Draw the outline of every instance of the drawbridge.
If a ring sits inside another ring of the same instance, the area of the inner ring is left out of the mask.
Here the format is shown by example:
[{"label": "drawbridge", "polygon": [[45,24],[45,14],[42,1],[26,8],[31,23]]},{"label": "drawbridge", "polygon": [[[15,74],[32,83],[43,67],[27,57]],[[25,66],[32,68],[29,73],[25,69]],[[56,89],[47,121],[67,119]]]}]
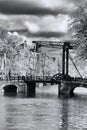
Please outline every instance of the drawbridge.
[{"label": "drawbridge", "polygon": [[50,49],[48,48],[53,49],[62,49],[62,74],[65,75],[65,74],[68,75],[69,73],[69,58],[71,60],[75,68],[80,76],[81,78],[81,75],[76,66],[69,52],[70,49],[76,49],[76,44],[73,42],[66,41],[62,42],[54,41],[33,41],[34,45],[35,43],[35,48],[34,48],[37,53],[39,53],[41,48],[44,48],[45,47],[46,49]]}]

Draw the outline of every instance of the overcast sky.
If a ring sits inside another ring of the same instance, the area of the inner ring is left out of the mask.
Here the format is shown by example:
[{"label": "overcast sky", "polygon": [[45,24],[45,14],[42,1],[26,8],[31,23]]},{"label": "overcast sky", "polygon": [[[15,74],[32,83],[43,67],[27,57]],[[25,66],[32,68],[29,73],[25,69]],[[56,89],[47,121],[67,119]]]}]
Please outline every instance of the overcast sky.
[{"label": "overcast sky", "polygon": [[[44,37],[49,38],[55,37],[53,38],[58,38],[65,35],[67,31],[68,24],[69,18],[68,16],[73,12],[75,11],[76,7],[72,0],[0,0],[0,12],[4,14],[27,14],[28,16],[28,18],[26,20],[24,16],[24,19],[22,18],[23,21],[25,26],[28,28],[30,35],[30,36],[37,37]],[[8,18],[4,16],[3,18]]]}]

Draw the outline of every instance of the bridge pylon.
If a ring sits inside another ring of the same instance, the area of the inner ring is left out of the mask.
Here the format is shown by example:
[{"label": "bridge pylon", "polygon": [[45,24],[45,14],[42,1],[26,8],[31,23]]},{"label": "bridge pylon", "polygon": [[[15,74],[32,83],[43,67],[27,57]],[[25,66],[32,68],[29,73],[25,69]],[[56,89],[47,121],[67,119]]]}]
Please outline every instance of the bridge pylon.
[{"label": "bridge pylon", "polygon": [[65,74],[68,75],[69,71],[69,49],[72,49],[72,46],[69,44],[71,43],[65,42],[63,46],[62,59],[62,74],[65,75]]}]

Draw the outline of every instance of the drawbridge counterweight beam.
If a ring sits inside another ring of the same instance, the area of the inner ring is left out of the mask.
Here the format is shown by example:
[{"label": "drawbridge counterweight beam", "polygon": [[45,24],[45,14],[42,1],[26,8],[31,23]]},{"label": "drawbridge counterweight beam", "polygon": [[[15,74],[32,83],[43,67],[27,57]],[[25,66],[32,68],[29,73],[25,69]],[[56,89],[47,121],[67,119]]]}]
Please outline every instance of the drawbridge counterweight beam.
[{"label": "drawbridge counterweight beam", "polygon": [[35,49],[36,47],[36,52],[39,52],[38,48],[39,49],[41,47],[51,48],[62,49],[63,50],[62,55],[62,73],[64,76],[64,74],[68,75],[69,71],[69,49],[72,49],[76,47],[76,44],[75,43],[71,43],[66,41],[64,42],[50,41],[34,41],[32,42],[36,45]]},{"label": "drawbridge counterweight beam", "polygon": [[65,44],[69,46],[69,50],[70,49],[76,48],[76,44],[72,42],[66,41],[62,42],[58,41],[33,41],[33,43],[34,43],[39,47],[45,47],[52,48],[50,47],[55,48],[63,49],[62,48],[62,46]]}]

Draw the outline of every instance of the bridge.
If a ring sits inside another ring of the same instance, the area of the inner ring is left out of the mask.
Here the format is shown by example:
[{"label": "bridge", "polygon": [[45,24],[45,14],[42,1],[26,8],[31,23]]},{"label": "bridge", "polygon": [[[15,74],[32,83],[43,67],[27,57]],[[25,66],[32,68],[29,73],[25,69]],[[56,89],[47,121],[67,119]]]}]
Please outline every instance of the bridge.
[{"label": "bridge", "polygon": [[[47,41],[33,41],[33,44],[34,42],[36,46],[35,47],[36,52],[40,53],[39,52],[39,50],[41,47],[54,48],[58,48],[62,49],[62,72],[59,76],[59,74],[53,75],[55,76],[48,78],[49,77],[45,78],[47,77],[40,78],[42,77],[31,77],[33,78],[28,77],[24,78],[25,83],[26,81],[28,91],[30,96],[31,93],[32,95],[35,94],[36,83],[38,82],[42,82],[42,83],[46,82],[47,83],[52,83],[50,84],[54,83],[58,84],[59,91],[59,95],[71,95],[69,96],[73,95],[73,92],[75,88],[80,86],[85,87],[87,86],[87,79],[83,79],[79,71],[78,72],[78,68],[75,65],[75,64],[72,59],[69,55],[69,50],[72,49],[76,49],[76,44],[72,42],[67,41],[65,42],[48,41]],[[80,78],[78,77],[70,77],[69,74],[69,59],[70,57],[75,67],[79,74]]]},{"label": "bridge", "polygon": [[19,77],[11,76],[10,78],[0,79],[0,84],[1,88],[0,89],[4,89],[4,93],[15,93],[20,92],[27,93],[27,96],[32,97],[36,95],[36,83],[44,83],[57,84],[58,86],[59,92],[58,90],[58,95],[68,95],[72,96],[73,94],[74,89],[77,87],[83,87],[87,88],[87,78],[83,78],[83,79],[79,77],[72,77],[68,76],[68,78],[65,74],[66,77],[65,78],[62,74],[58,73],[60,74],[56,74],[53,76],[17,76]]},{"label": "bridge", "polygon": [[82,87],[87,88],[87,78],[82,78],[84,79],[77,77],[63,77],[63,76],[61,73],[62,77],[58,74],[55,74],[59,76],[54,77],[56,76],[54,75],[55,76],[43,76],[45,77],[38,76],[34,77],[33,75],[33,77],[29,76],[30,77],[24,77],[23,75],[22,80],[24,80],[24,81],[27,85],[27,93],[30,97],[31,96],[36,94],[36,83],[47,83],[54,84],[58,84],[58,90],[59,88],[58,95],[64,95],[73,96],[73,92],[76,87]]},{"label": "bridge", "polygon": [[[87,86],[87,80],[86,78],[82,78],[82,77],[76,66],[75,67],[78,72],[80,76],[80,78],[78,77],[73,77],[69,76],[69,60],[70,56],[69,55],[69,51],[70,49],[74,49],[76,48],[76,44],[75,43],[65,42],[46,41],[33,41],[33,42],[35,45],[35,47],[33,51],[37,51],[35,52],[39,53],[39,49],[40,47],[44,47],[44,46],[48,48],[57,48],[57,47],[61,49],[62,49],[62,73],[60,74],[56,74],[53,76],[21,76],[15,77],[10,76],[10,78],[5,79],[2,81],[0,81],[0,83],[5,81],[4,92],[9,92],[9,91],[10,89],[12,90],[11,88],[13,88],[14,91],[14,86],[19,86],[17,85],[21,86],[18,88],[22,88],[22,91],[24,88],[24,92],[26,89],[27,95],[32,96],[34,96],[36,93],[36,83],[43,83],[58,84],[59,91],[59,95],[73,95],[73,91],[76,87],[80,87],[81,86],[86,88]],[[9,90],[9,86],[10,88]],[[15,90],[16,92],[16,89]]]}]

